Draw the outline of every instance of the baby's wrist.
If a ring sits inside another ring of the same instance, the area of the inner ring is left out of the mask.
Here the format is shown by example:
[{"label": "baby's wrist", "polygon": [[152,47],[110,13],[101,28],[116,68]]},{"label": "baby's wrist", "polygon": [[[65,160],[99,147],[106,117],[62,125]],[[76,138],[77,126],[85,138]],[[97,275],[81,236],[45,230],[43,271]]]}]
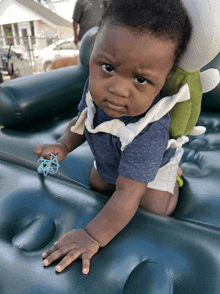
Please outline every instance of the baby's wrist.
[{"label": "baby's wrist", "polygon": [[67,153],[71,152],[70,151],[67,145],[63,142],[58,140],[57,143],[62,145],[66,150]]},{"label": "baby's wrist", "polygon": [[106,221],[103,221],[102,214],[99,213],[86,227],[85,230],[88,235],[99,244],[100,247],[103,247],[107,245],[112,239],[117,234],[112,234],[112,230],[106,226]]},{"label": "baby's wrist", "polygon": [[99,247],[103,247],[104,246],[100,246],[102,245],[90,234],[86,228],[84,229],[86,233],[92,241],[98,245]]}]

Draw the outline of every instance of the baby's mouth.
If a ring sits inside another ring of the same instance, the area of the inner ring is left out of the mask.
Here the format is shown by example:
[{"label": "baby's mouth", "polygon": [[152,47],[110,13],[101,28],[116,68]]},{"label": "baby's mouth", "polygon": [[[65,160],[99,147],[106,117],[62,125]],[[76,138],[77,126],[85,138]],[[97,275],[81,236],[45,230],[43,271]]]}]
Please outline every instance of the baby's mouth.
[{"label": "baby's mouth", "polygon": [[120,112],[125,110],[125,106],[122,105],[114,102],[112,101],[107,101],[107,104],[109,108],[113,110],[120,111]]}]

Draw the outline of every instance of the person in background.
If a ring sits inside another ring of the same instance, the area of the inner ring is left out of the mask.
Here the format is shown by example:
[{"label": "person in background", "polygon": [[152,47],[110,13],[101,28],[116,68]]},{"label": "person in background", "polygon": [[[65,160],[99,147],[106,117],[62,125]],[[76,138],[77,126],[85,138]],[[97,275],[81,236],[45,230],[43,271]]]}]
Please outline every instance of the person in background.
[{"label": "person in background", "polygon": [[[103,6],[102,1],[98,0],[77,0],[74,8],[73,15],[73,21],[74,39],[74,43],[77,44],[79,43],[83,36],[87,31],[93,27],[97,26],[98,22],[99,21],[101,17],[102,7]],[[78,24],[79,26],[79,31],[78,28]]]}]

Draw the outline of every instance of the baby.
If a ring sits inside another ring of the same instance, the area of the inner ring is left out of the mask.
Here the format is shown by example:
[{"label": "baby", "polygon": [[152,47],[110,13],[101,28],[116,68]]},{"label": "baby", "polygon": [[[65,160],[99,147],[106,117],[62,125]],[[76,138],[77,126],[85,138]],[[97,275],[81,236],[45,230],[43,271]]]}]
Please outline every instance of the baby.
[{"label": "baby", "polygon": [[82,272],[88,275],[91,257],[102,247],[107,245],[128,223],[133,217],[139,206],[148,211],[163,215],[170,215],[175,209],[178,199],[178,184],[175,176],[181,176],[181,171],[178,166],[182,154],[177,153],[175,149],[168,148],[170,116],[166,113],[156,121],[151,121],[135,136],[127,143],[126,138],[127,126],[148,119],[153,108],[165,98],[161,91],[167,78],[171,76],[177,66],[180,59],[185,51],[191,35],[192,27],[188,16],[180,0],[110,0],[105,7],[94,44],[90,62],[90,74],[85,86],[82,99],[78,106],[79,115],[71,121],[60,139],[54,144],[37,145],[33,153],[50,160],[50,153],[56,154],[59,162],[63,160],[68,154],[87,140],[95,158],[94,166],[91,171],[90,181],[93,189],[105,193],[112,194],[108,202],[95,218],[83,229],[75,229],[62,235],[51,249],[43,253],[44,265],[48,266],[56,260],[63,258],[55,269],[59,273],[77,258],[82,258]]}]

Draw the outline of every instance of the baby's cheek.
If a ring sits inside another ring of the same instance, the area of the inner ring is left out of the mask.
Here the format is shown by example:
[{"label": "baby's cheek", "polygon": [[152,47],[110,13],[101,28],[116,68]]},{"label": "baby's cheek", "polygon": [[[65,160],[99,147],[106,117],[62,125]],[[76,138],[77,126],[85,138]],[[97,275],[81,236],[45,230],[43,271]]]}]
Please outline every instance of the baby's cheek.
[{"label": "baby's cheek", "polygon": [[147,96],[143,96],[145,97],[139,97],[139,99],[132,99],[131,100],[130,106],[128,110],[130,116],[137,116],[142,114],[146,112],[149,108],[152,103],[151,100],[148,99]]},{"label": "baby's cheek", "polygon": [[89,90],[91,95],[94,102],[97,102],[95,101],[97,96],[96,84],[95,86],[93,81],[93,84],[91,81],[89,85]]},{"label": "baby's cheek", "polygon": [[89,90],[93,100],[99,107],[100,105],[100,104],[106,95],[105,92],[107,91],[104,91],[105,87],[100,81],[100,79],[92,79],[91,77],[91,82],[89,84]]}]

